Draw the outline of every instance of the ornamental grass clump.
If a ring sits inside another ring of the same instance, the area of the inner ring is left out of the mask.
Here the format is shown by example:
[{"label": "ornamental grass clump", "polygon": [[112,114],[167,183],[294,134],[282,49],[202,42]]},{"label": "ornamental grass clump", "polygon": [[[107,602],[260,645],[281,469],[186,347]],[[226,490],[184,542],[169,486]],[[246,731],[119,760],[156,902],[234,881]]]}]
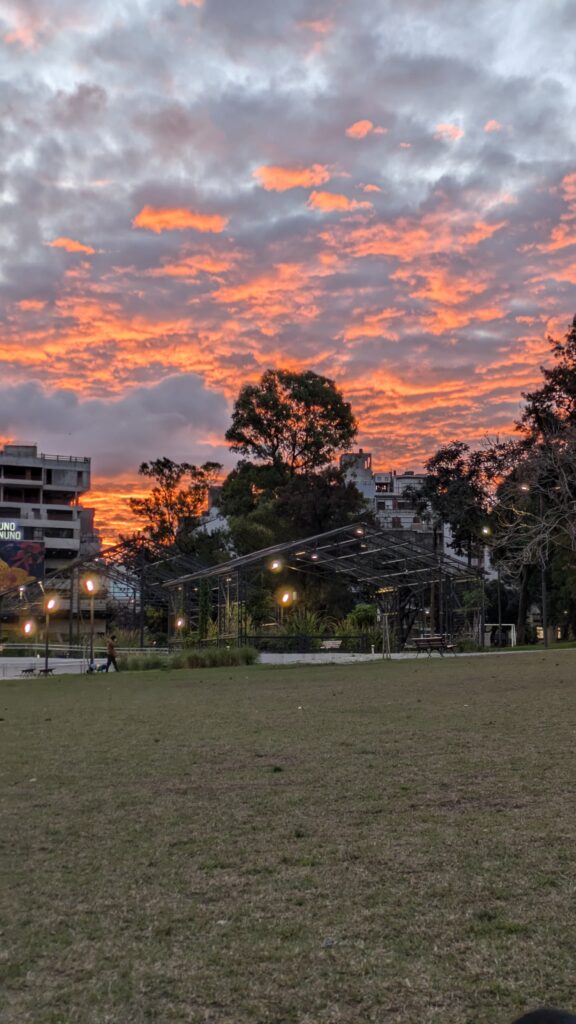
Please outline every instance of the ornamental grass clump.
[{"label": "ornamental grass clump", "polygon": [[236,666],[253,664],[257,660],[258,652],[253,647],[234,647],[226,648],[210,647],[189,652],[186,656],[187,668],[204,668]]}]

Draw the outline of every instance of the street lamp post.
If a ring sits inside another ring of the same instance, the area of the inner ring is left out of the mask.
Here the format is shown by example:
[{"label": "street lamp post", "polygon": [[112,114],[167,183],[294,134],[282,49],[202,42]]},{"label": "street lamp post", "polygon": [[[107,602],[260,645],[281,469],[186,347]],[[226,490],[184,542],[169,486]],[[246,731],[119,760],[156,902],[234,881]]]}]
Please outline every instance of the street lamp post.
[{"label": "street lamp post", "polygon": [[49,631],[50,613],[57,608],[57,598],[53,596],[46,598],[45,605],[45,647],[44,670],[44,674],[48,676],[49,650]]},{"label": "street lamp post", "polygon": [[95,607],[95,597],[99,589],[97,579],[91,576],[83,579],[83,588],[85,592],[89,597],[90,601],[90,634],[89,665],[91,669],[94,658],[94,629]]},{"label": "street lamp post", "polygon": [[186,625],[186,620],[184,616],[180,614],[176,617],[175,622],[175,633],[177,642],[182,643],[182,639],[183,631]]}]

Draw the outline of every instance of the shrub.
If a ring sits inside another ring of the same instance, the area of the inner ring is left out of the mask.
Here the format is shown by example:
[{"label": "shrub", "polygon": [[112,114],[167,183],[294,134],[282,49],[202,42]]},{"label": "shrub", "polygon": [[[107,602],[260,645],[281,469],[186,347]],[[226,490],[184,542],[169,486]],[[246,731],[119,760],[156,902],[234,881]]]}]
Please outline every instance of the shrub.
[{"label": "shrub", "polygon": [[251,647],[233,647],[227,648],[207,647],[209,648],[196,649],[186,652],[179,652],[169,657],[153,654],[141,656],[122,656],[119,660],[119,669],[127,671],[139,671],[164,669],[203,668],[247,665],[252,664],[258,659],[258,651]]},{"label": "shrub", "polygon": [[239,647],[221,648],[212,647],[191,651],[186,656],[186,661],[189,668],[203,668],[246,665],[253,664],[257,659],[258,653],[254,648],[248,647],[237,648]]},{"label": "shrub", "polygon": [[454,645],[459,653],[472,653],[480,651],[483,649],[476,640],[470,637],[462,636],[454,639]]}]

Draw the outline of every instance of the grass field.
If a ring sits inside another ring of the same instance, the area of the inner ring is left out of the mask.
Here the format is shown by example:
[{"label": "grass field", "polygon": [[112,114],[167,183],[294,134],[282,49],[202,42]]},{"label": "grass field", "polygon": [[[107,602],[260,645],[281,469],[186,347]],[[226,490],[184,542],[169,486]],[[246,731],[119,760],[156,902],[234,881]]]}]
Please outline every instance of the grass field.
[{"label": "grass field", "polygon": [[575,1006],[576,944],[575,651],[525,655],[274,669],[250,668],[0,683],[2,905],[0,1018],[4,1024],[209,1024],[361,1024],[365,1022],[507,1024],[518,1011],[546,1002]]}]

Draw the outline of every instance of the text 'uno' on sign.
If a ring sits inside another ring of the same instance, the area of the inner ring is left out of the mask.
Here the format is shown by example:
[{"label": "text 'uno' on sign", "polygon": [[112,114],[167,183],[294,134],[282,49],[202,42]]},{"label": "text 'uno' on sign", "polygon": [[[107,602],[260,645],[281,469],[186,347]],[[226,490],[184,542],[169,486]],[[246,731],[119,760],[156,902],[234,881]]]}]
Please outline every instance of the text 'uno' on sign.
[{"label": "text 'uno' on sign", "polygon": [[15,521],[5,520],[0,520],[0,541],[21,541],[23,536],[23,532],[20,524]]}]

